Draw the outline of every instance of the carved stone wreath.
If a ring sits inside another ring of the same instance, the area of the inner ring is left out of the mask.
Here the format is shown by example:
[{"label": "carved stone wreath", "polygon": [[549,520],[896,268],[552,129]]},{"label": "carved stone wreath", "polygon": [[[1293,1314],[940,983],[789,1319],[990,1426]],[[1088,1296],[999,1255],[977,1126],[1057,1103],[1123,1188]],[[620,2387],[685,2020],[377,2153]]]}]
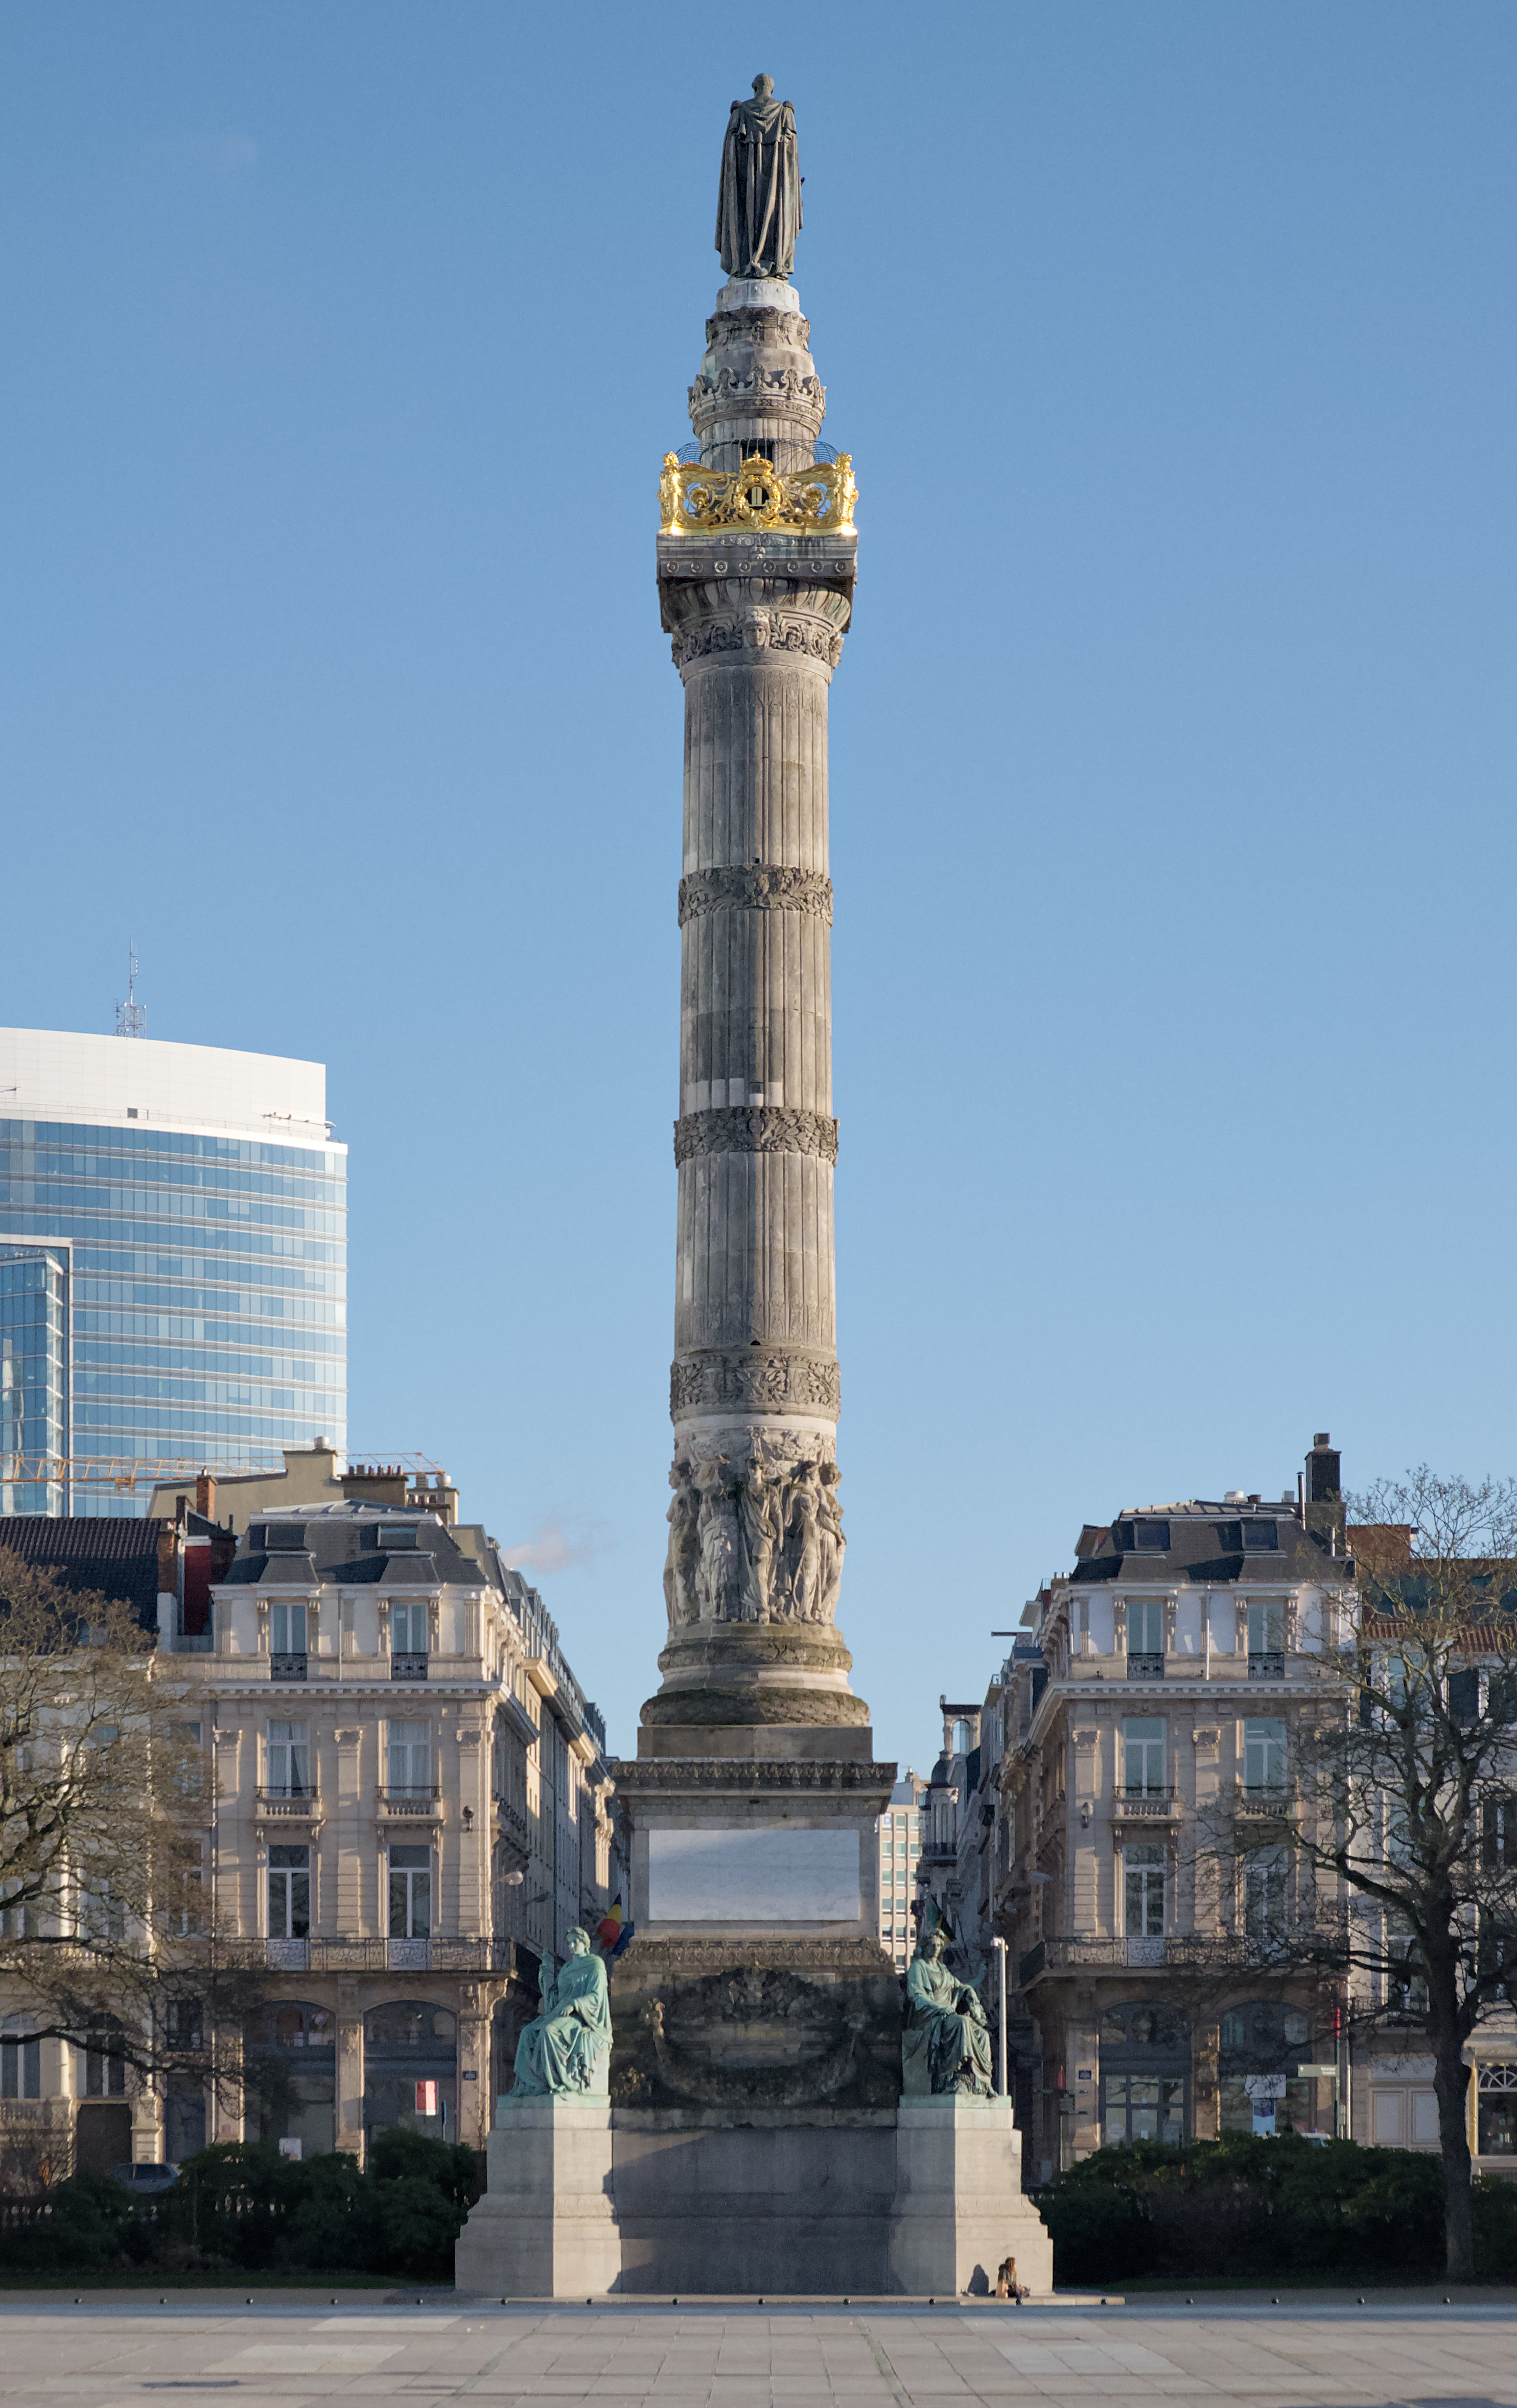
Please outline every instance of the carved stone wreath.
[{"label": "carved stone wreath", "polygon": [[868,2012],[858,2000],[842,2001],[786,1971],[740,1968],[678,1986],[669,2004],[655,1997],[643,2010],[660,2085],[675,2097],[701,2105],[791,2106],[821,2104],[834,2096],[851,2077],[859,2038],[868,2023]]},{"label": "carved stone wreath", "polygon": [[793,910],[823,917],[830,924],[832,917],[832,886],[827,875],[789,866],[756,864],[750,867],[727,867],[694,872],[681,879],[679,889],[679,920],[682,926],[690,920],[729,908]]},{"label": "carved stone wreath", "polygon": [[684,1114],[674,1125],[674,1157],[677,1166],[700,1156],[744,1153],[781,1153],[813,1154],[832,1165],[837,1160],[838,1125],[835,1118],[800,1108],[736,1105]]}]

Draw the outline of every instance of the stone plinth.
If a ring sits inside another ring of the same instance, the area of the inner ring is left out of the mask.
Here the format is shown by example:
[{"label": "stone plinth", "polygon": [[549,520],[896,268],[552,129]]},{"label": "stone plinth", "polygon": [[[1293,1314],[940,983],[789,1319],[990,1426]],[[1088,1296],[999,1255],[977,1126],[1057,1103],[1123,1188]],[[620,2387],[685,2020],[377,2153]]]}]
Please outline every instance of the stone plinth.
[{"label": "stone plinth", "polygon": [[896,2137],[891,2111],[618,2110],[613,2111],[614,2185],[622,2247],[621,2290],[684,2297],[707,2293],[882,2293],[889,2289],[889,2253],[895,2185]]},{"label": "stone plinth", "polygon": [[487,2187],[471,2211],[455,2250],[455,2278],[460,2289],[513,2298],[586,2297],[601,2295],[618,2286],[622,2249],[613,2202],[611,2111],[607,2100],[501,2100],[498,2124],[486,2143]]},{"label": "stone plinth", "polygon": [[896,2118],[896,2179],[889,2247],[890,2290],[914,2296],[949,2296],[994,2289],[997,2267],[1008,2256],[1016,2257],[1019,2282],[1042,2296],[1052,2290],[1052,2240],[1020,2186],[1021,2147],[1008,2099],[903,2098]]}]

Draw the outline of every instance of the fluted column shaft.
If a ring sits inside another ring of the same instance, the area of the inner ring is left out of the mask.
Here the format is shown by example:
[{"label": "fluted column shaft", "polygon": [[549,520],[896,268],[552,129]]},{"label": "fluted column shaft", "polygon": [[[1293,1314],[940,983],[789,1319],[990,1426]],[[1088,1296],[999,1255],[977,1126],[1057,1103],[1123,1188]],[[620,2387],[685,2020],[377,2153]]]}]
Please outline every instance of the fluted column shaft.
[{"label": "fluted column shaft", "polygon": [[[671,1403],[675,1430],[664,1691],[644,1709],[644,1721],[863,1723],[868,1710],[846,1688],[847,1654],[831,1624],[843,1552],[834,1444],[839,1392],[835,1338],[830,943],[832,904],[828,854],[828,691],[852,607],[854,535],[738,530],[659,537],[659,596],[686,693],[675,1329]],[[808,353],[809,330],[787,286],[729,286],[713,320],[690,408],[707,466],[732,470],[757,452],[784,472],[808,466],[824,402]],[[752,1626],[788,1625],[794,1642],[760,1662]]]}]

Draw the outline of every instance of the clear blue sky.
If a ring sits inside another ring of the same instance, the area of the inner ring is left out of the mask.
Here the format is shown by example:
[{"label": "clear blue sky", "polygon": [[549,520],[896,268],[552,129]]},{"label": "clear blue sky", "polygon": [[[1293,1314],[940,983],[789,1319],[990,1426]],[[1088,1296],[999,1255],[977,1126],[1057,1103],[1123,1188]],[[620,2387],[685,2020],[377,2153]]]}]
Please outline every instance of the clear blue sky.
[{"label": "clear blue sky", "polygon": [[1517,1471],[1511,1299],[1516,12],[1508,0],[1305,0],[767,7],[762,38],[682,8],[376,0],[15,0],[0,16],[0,781],[6,829],[0,1022],[106,1029],[134,933],[152,1036],[322,1057],[353,1173],[352,1438],[441,1458],[504,1544],[543,1532],[539,1579],[621,1747],[656,1677],[672,1319],[681,704],[653,582],[657,459],[677,443],[719,271],[711,245],[725,111],[761,68],[796,105],[807,192],[796,274],[831,414],[860,480],[860,586],[831,719],[846,1631],[884,1753],[931,1759],[937,1694],[978,1695],[1027,1595],[1069,1556],[1079,1524],[1136,1501],[1289,1484],[1314,1428],[1331,1428],[1355,1483],[1424,1458],[1446,1469]]}]

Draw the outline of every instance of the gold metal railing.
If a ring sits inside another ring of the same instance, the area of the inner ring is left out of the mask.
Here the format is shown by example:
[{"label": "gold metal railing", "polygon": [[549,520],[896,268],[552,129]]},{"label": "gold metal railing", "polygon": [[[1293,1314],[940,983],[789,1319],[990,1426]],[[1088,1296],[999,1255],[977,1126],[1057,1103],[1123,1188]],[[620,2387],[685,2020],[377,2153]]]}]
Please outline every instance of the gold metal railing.
[{"label": "gold metal railing", "polygon": [[673,452],[664,455],[659,489],[660,531],[669,534],[774,529],[798,532],[832,533],[853,527],[857,492],[849,453],[840,453],[835,462],[783,473],[760,456],[750,457],[735,471],[718,471],[698,465],[681,465]]}]

